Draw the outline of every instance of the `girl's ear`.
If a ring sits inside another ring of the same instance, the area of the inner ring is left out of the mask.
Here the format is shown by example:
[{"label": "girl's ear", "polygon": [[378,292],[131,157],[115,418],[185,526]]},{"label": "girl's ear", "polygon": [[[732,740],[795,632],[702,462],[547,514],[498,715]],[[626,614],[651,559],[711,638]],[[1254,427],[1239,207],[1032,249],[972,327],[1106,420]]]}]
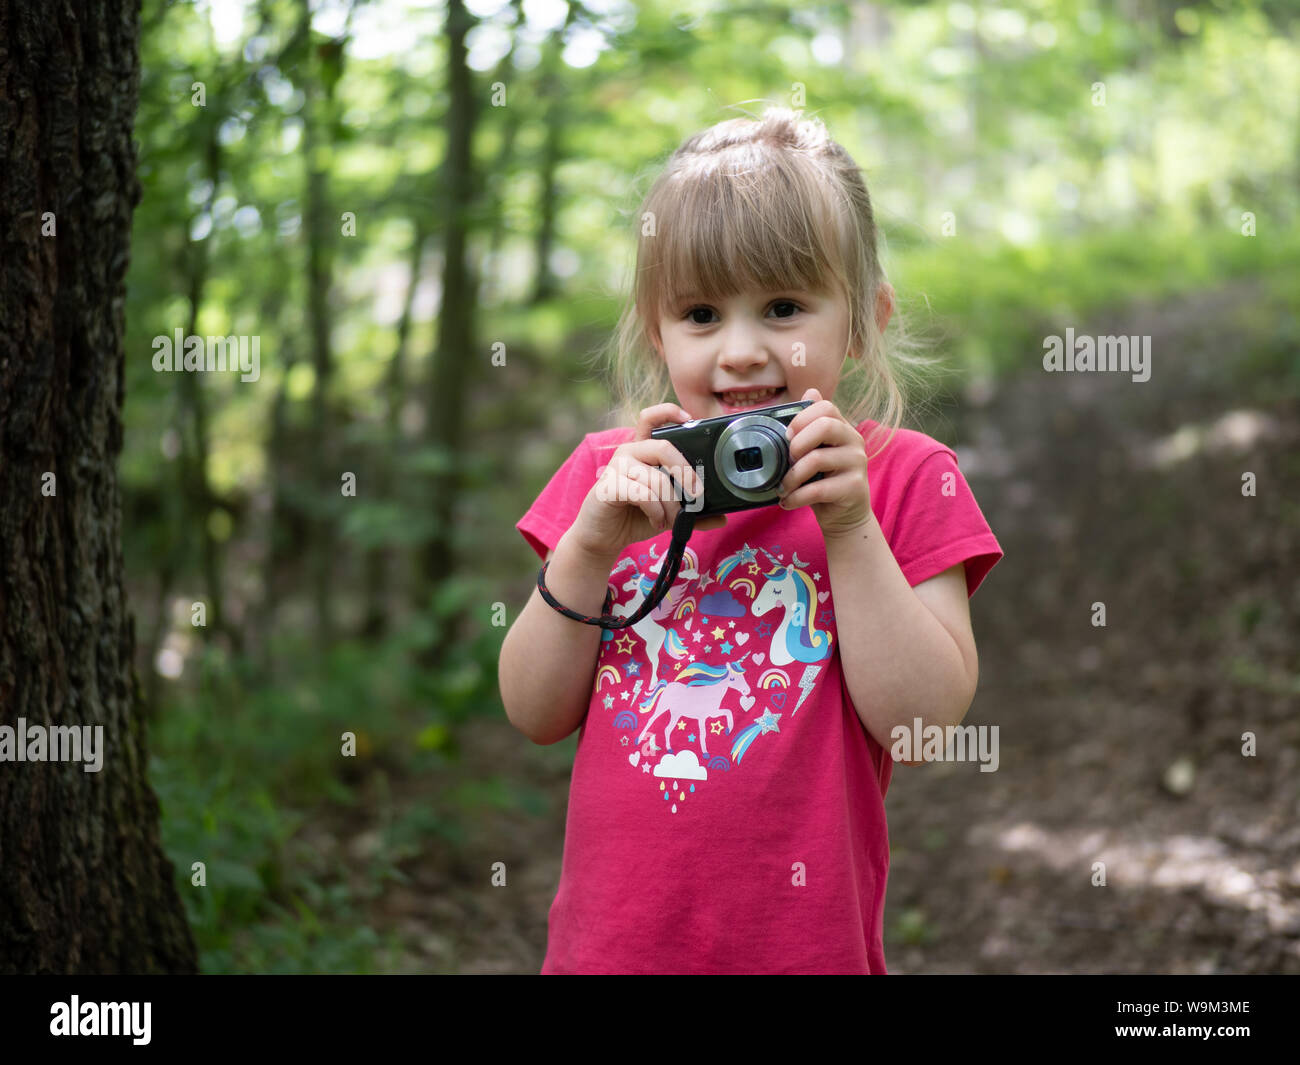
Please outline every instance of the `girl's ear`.
[{"label": "girl's ear", "polygon": [[895,308],[895,292],[893,287],[888,281],[884,281],[878,288],[876,296],[876,320],[879,331],[883,333],[890,319]]}]

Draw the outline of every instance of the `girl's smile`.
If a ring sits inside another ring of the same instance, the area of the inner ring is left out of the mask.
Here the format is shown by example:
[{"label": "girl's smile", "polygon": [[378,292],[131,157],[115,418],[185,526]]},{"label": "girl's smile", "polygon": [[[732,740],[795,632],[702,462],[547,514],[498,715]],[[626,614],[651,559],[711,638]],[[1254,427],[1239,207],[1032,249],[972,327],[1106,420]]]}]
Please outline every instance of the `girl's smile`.
[{"label": "girl's smile", "polygon": [[730,390],[713,394],[724,412],[729,414],[769,406],[783,402],[787,397],[786,390],[782,387],[760,389],[756,387],[748,390]]}]

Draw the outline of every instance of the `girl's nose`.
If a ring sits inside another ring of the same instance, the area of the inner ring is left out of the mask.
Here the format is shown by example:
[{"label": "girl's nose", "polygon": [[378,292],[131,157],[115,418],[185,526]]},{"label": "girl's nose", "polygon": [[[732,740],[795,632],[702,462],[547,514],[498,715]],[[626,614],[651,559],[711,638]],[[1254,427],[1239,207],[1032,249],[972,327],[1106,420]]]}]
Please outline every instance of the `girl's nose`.
[{"label": "girl's nose", "polygon": [[767,355],[764,344],[757,331],[739,323],[727,330],[723,338],[719,363],[721,367],[740,374],[745,370],[765,364]]}]

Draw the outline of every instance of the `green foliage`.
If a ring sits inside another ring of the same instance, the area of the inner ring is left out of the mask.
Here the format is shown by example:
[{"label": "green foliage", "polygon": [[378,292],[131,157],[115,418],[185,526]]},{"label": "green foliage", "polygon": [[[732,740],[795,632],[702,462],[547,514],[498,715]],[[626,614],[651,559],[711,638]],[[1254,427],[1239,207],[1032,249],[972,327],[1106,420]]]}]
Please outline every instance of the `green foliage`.
[{"label": "green foliage", "polygon": [[[485,705],[489,680],[482,665],[465,656],[459,666],[428,679],[412,661],[409,648],[420,642],[405,631],[378,648],[342,643],[326,660],[315,662],[301,640],[278,643],[273,656],[294,662],[294,675],[283,682],[266,681],[212,653],[196,662],[197,684],[192,688],[183,680],[164,705],[152,733],[151,779],[161,801],[164,848],[176,867],[179,889],[200,946],[203,971],[382,971],[379,942],[366,924],[366,906],[389,880],[403,876],[396,863],[414,856],[428,837],[462,840],[461,813],[474,807],[452,796],[400,816],[368,857],[360,887],[340,880],[347,863],[323,860],[301,833],[323,816],[337,826],[361,800],[359,779],[384,788],[390,771],[427,779],[443,772],[455,725],[474,703]],[[191,885],[191,866],[196,860],[206,863],[206,886]],[[340,754],[344,731],[356,734],[356,759]]]}]

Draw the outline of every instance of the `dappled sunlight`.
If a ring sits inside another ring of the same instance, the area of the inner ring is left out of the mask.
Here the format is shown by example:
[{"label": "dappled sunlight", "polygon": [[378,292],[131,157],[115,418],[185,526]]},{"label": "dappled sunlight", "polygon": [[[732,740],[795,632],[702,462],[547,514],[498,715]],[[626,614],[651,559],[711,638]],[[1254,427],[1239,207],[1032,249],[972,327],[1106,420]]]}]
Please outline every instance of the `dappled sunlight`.
[{"label": "dappled sunlight", "polygon": [[1164,470],[1190,459],[1202,452],[1213,455],[1228,452],[1244,452],[1254,447],[1261,441],[1279,439],[1283,431],[1278,419],[1264,412],[1252,410],[1232,410],[1210,421],[1180,426],[1175,432],[1156,440],[1145,442],[1133,450],[1133,462],[1139,468]]},{"label": "dappled sunlight", "polygon": [[1295,934],[1300,931],[1300,858],[1285,869],[1271,867],[1265,855],[1243,853],[1215,837],[1182,833],[1153,839],[1138,839],[1134,833],[1092,827],[1050,831],[1033,822],[1022,821],[1010,826],[983,826],[972,830],[972,841],[1030,860],[1088,883],[1094,875],[1093,862],[1105,864],[1106,886],[1122,890],[1141,887],[1177,891],[1200,889],[1207,898],[1221,904],[1264,914],[1272,932]]}]

